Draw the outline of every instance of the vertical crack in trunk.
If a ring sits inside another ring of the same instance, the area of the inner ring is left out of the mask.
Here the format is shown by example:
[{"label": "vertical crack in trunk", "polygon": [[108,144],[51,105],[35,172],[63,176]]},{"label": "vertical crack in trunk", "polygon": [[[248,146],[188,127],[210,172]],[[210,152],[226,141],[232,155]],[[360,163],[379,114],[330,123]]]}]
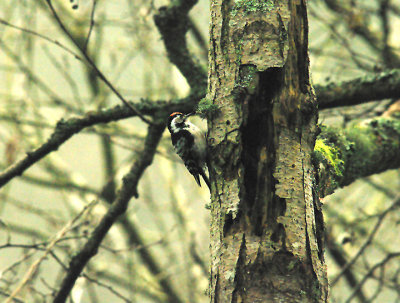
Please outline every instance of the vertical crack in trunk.
[{"label": "vertical crack in trunk", "polygon": [[258,73],[259,79],[259,86],[257,94],[250,96],[247,107],[247,117],[243,118],[245,122],[242,130],[243,146],[242,155],[244,171],[244,187],[243,208],[255,235],[262,236],[264,232],[267,223],[276,223],[276,218],[284,212],[286,207],[278,197],[272,199],[274,203],[266,203],[265,197],[273,195],[275,185],[275,181],[272,175],[273,168],[272,166],[275,160],[274,141],[274,128],[272,114],[272,102],[273,98],[279,91],[283,76],[281,68],[271,68],[266,71]]},{"label": "vertical crack in trunk", "polygon": [[245,285],[244,280],[247,274],[246,271],[246,240],[245,233],[243,233],[241,245],[239,250],[237,262],[236,261],[235,279],[234,284],[235,282],[235,287],[232,293],[232,303],[241,302],[243,301],[243,296],[245,296]]},{"label": "vertical crack in trunk", "polygon": [[216,302],[327,302],[324,297],[326,286],[321,237],[316,230],[323,225],[315,194],[311,158],[313,136],[315,132],[316,116],[315,100],[308,78],[307,31],[306,0],[290,1],[265,1],[254,7],[254,1],[226,1],[216,0],[211,2],[211,51],[209,98],[220,107],[220,114],[209,119],[210,137],[214,140],[210,145],[213,171],[218,187],[212,194],[212,216],[211,220],[212,264],[211,298]]}]

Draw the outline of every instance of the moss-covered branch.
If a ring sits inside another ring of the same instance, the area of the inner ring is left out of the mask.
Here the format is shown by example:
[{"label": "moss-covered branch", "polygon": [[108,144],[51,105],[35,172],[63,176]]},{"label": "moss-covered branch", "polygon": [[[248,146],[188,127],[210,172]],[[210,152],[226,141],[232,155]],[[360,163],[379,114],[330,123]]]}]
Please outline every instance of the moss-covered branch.
[{"label": "moss-covered branch", "polygon": [[389,118],[377,118],[372,120],[364,121],[342,130],[324,126],[321,133],[317,139],[314,151],[314,158],[318,169],[319,189],[319,196],[323,197],[332,193],[337,188],[348,185],[359,178],[382,172],[400,167],[400,120]]},{"label": "moss-covered branch", "polygon": [[[74,135],[80,133],[83,129],[103,123],[107,123],[135,116],[135,114],[127,107],[118,105],[107,110],[102,110],[95,112],[90,112],[83,116],[78,118],[62,119],[58,122],[52,134],[42,145],[35,149],[26,153],[25,157],[15,163],[0,173],[0,188],[9,182],[11,179],[24,173],[27,169],[50,153],[56,150],[65,142]],[[203,96],[191,96],[183,99],[173,100],[168,102],[164,101],[147,102],[143,101],[139,103],[135,103],[135,107],[141,111],[144,115],[151,115],[155,117],[166,117],[170,112],[177,111],[189,112],[194,109],[195,103]]]},{"label": "moss-covered branch", "polygon": [[367,102],[391,98],[400,98],[400,69],[394,69],[394,70],[383,72],[372,76],[356,78],[356,79],[348,81],[336,83],[332,83],[325,86],[320,85],[316,85],[315,89],[320,109],[330,108],[344,106],[350,106]]}]

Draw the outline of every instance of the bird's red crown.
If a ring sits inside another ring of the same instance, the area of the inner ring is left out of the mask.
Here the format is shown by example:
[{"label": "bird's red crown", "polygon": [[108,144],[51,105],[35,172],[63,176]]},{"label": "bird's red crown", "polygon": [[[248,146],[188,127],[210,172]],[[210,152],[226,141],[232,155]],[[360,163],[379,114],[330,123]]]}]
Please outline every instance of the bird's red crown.
[{"label": "bird's red crown", "polygon": [[170,114],[170,117],[172,117],[179,114],[179,115],[183,115],[182,114],[181,112],[174,112]]}]

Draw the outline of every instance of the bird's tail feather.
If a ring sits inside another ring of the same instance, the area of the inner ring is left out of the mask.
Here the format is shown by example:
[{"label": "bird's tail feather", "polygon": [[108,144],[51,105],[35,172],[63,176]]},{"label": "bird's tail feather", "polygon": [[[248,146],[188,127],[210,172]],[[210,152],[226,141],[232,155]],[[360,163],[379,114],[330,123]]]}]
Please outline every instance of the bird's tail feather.
[{"label": "bird's tail feather", "polygon": [[211,185],[208,177],[205,173],[203,169],[202,171],[201,169],[200,174],[202,176],[210,191],[211,193]]},{"label": "bird's tail feather", "polygon": [[197,184],[201,187],[200,179],[199,175],[193,175],[195,179]]}]

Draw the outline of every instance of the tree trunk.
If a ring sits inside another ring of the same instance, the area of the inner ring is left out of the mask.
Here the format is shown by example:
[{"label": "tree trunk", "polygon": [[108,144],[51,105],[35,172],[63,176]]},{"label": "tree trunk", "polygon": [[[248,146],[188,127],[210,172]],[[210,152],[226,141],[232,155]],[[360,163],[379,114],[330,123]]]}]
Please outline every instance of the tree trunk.
[{"label": "tree trunk", "polygon": [[323,219],[316,190],[315,171],[311,160],[317,131],[317,113],[315,97],[309,80],[308,31],[306,1],[285,0],[281,1],[241,0],[232,1],[212,0],[211,5],[209,88],[208,99],[218,106],[219,110],[209,121],[210,175],[212,179],[211,264],[210,297],[212,302],[327,302],[328,285],[323,253]]}]

